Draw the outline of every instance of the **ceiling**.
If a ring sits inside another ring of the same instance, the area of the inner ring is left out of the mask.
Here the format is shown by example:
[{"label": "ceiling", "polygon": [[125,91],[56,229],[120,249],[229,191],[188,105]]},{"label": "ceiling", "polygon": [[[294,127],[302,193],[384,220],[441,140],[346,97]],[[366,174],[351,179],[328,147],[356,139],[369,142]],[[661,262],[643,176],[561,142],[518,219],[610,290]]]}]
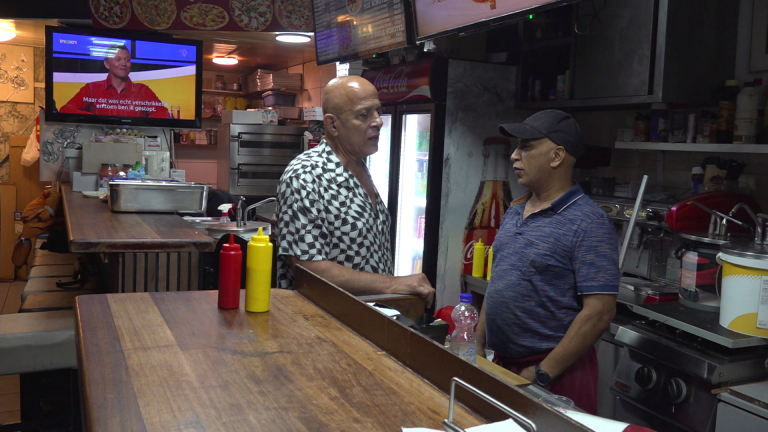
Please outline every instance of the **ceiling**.
[{"label": "ceiling", "polygon": [[[246,74],[250,73],[257,69],[277,70],[315,60],[314,40],[304,44],[288,44],[276,41],[274,32],[209,32],[187,31],[170,31],[165,33],[178,37],[202,40],[204,44],[204,69],[213,71]],[[16,25],[17,37],[7,43],[13,44],[39,46],[45,46],[45,25],[84,26],[90,26],[90,21],[84,20],[14,20]],[[228,54],[236,56],[241,61],[235,66],[223,66],[212,63],[213,54]]]}]

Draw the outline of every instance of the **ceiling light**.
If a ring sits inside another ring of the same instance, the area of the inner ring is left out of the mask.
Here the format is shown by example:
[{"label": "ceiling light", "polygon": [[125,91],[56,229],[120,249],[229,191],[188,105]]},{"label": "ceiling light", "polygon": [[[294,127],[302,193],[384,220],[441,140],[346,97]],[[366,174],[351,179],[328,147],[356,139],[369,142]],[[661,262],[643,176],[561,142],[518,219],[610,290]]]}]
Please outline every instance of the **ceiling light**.
[{"label": "ceiling light", "polygon": [[276,35],[276,40],[283,42],[290,43],[303,43],[308,42],[312,39],[310,37],[304,34],[296,33],[280,33]]},{"label": "ceiling light", "polygon": [[217,64],[222,65],[234,65],[238,63],[238,59],[236,57],[232,56],[215,56],[212,61]]},{"label": "ceiling light", "polygon": [[12,39],[16,36],[15,25],[13,21],[9,20],[0,20],[0,42],[8,41]]}]

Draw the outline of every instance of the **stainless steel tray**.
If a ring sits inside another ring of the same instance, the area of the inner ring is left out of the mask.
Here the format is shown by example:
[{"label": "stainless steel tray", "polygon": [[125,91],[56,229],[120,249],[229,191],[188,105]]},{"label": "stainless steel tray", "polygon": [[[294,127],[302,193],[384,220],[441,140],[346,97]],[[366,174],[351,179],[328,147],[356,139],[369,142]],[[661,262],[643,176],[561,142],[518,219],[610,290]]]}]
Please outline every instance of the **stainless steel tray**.
[{"label": "stainless steel tray", "polygon": [[110,209],[114,212],[145,212],[168,213],[178,212],[185,213],[205,211],[210,186],[206,184],[148,180],[137,180],[133,181],[109,181],[108,201]]}]

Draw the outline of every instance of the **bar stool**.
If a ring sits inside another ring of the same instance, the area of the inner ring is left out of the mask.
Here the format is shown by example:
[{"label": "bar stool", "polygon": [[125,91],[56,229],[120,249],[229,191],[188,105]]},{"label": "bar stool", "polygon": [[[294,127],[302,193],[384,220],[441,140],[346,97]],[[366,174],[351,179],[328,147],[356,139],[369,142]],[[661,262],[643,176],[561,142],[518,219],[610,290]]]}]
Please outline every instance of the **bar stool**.
[{"label": "bar stool", "polygon": [[74,265],[61,264],[63,265],[41,265],[32,267],[28,276],[28,281],[37,278],[55,278],[70,277],[74,275]]},{"label": "bar stool", "polygon": [[73,309],[75,298],[80,295],[90,294],[94,291],[85,291],[81,290],[75,291],[48,292],[38,292],[30,293],[25,297],[18,313],[35,312],[69,310]]},{"label": "bar stool", "polygon": [[81,291],[92,292],[99,287],[99,283],[97,279],[91,278],[83,287],[61,288],[56,284],[62,279],[58,278],[42,277],[38,278],[30,279],[27,283],[22,293],[22,305],[27,296],[33,293],[56,293],[74,291]]}]

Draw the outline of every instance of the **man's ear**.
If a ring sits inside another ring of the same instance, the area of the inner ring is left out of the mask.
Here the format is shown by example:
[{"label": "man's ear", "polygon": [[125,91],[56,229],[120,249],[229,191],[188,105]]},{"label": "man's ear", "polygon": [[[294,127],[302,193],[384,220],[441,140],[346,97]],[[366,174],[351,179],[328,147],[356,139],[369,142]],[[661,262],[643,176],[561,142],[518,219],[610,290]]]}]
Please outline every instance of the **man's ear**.
[{"label": "man's ear", "polygon": [[553,151],[551,155],[551,159],[550,164],[551,168],[556,168],[560,166],[564,162],[566,155],[566,150],[561,146],[557,146]]},{"label": "man's ear", "polygon": [[337,123],[338,119],[332,114],[325,114],[323,118],[324,123],[326,132],[326,134],[334,137],[338,136],[338,130]]},{"label": "man's ear", "polygon": [[108,70],[110,69],[108,65],[106,58],[103,62],[105,68]]}]

